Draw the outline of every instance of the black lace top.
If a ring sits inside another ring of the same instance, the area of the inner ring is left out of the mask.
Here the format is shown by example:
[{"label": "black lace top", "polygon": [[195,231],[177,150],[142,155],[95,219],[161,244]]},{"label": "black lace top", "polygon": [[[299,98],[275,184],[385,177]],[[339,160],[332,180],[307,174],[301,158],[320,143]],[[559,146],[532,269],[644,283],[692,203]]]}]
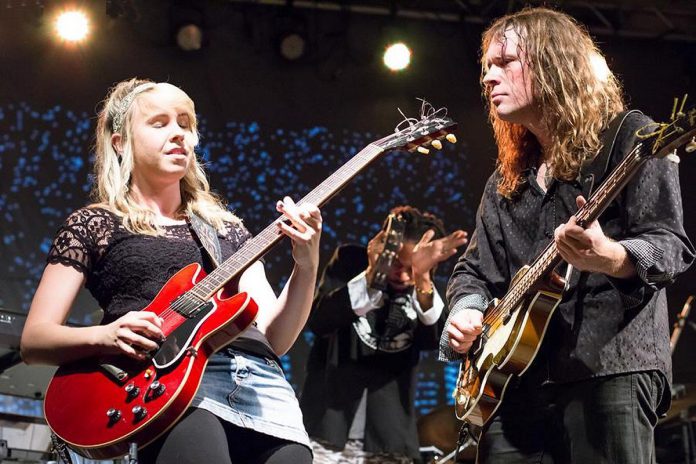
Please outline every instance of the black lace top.
[{"label": "black lace top", "polygon": [[[48,263],[60,263],[74,268],[86,275],[86,286],[104,311],[103,324],[109,323],[128,312],[142,309],[151,302],[168,279],[184,266],[195,262],[203,265],[204,252],[195,241],[188,224],[164,226],[165,236],[151,236],[133,233],[125,229],[120,218],[108,210],[97,207],[86,207],[74,211],[59,229],[48,254]],[[243,225],[230,223],[224,236],[219,236],[223,260],[232,255],[251,235]],[[263,334],[255,327],[251,327],[234,342],[244,345],[256,340],[264,345],[259,351],[267,352],[271,349]]]}]

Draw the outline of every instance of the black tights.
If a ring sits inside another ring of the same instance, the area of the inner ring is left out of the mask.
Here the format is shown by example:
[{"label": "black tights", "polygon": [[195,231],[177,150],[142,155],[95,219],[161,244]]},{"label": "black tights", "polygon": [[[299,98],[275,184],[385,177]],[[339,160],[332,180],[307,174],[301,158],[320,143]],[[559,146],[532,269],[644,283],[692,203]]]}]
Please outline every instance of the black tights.
[{"label": "black tights", "polygon": [[138,464],[198,464],[202,463],[221,464],[312,464],[312,455],[310,449],[303,445],[267,435],[250,429],[241,428],[221,420],[211,413],[203,409],[191,408],[171,430],[139,452]]}]

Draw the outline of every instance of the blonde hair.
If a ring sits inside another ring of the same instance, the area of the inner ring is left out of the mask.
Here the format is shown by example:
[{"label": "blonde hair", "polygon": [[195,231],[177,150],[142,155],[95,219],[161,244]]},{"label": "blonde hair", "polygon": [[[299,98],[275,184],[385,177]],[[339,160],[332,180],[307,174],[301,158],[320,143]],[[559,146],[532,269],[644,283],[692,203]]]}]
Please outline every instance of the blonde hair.
[{"label": "blonde hair", "polygon": [[[149,235],[161,235],[164,231],[155,223],[155,214],[152,210],[140,206],[132,196],[129,187],[134,164],[133,157],[132,115],[134,106],[140,95],[150,92],[162,85],[148,80],[134,78],[117,83],[110,91],[98,116],[96,132],[94,179],[92,197],[95,202],[102,204],[123,218],[123,225],[131,232]],[[182,201],[179,213],[189,215],[194,212],[222,233],[226,231],[225,221],[239,224],[239,219],[227,210],[221,199],[211,192],[203,167],[194,154],[188,170],[180,182]],[[194,135],[194,146],[198,144],[199,139],[194,104],[187,94],[179,89],[189,113],[190,129]],[[112,136],[115,132],[121,134],[122,150],[119,155],[112,144]]]},{"label": "blonde hair", "polygon": [[[594,63],[598,60],[603,62],[603,57],[585,28],[566,14],[545,8],[527,8],[519,12],[497,19],[483,34],[481,55],[485,57],[492,42],[505,40],[505,32],[512,29],[520,39],[520,54],[530,72],[533,101],[540,111],[541,122],[550,135],[550,146],[546,147],[545,157],[552,165],[554,178],[570,181],[576,178],[584,159],[595,156],[601,147],[599,136],[613,118],[624,109],[621,86],[611,71],[605,68],[602,74],[598,73]],[[522,171],[540,162],[541,148],[533,134],[524,126],[500,120],[489,100],[490,89],[482,82],[486,71],[486,64],[483,58],[481,82],[489,109],[489,115],[498,147],[497,169],[500,175],[497,192],[509,199],[524,182]]]}]

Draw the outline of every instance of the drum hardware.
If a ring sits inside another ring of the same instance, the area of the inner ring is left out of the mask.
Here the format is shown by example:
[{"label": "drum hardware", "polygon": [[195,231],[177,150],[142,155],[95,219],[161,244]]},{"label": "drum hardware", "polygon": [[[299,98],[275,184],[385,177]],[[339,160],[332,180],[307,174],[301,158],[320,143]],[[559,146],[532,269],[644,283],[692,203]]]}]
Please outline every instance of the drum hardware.
[{"label": "drum hardware", "polygon": [[[681,442],[685,464],[696,464],[696,439],[693,425],[696,420],[696,384],[673,384],[671,390],[672,403],[666,415],[658,421],[658,426],[663,430],[675,426],[680,427]],[[670,349],[673,356],[685,325],[696,329],[696,324],[688,320],[694,296],[690,295],[685,302],[674,324],[670,340]],[[673,448],[670,446],[663,449],[668,450]]]},{"label": "drum hardware", "polygon": [[694,298],[694,296],[690,295],[684,304],[682,309],[678,315],[675,323],[673,327],[673,331],[670,338],[670,345],[671,353],[673,354],[675,350],[680,337],[682,332],[685,325],[689,325],[691,328],[696,330],[696,325],[692,322],[687,321],[691,309],[691,305]]}]

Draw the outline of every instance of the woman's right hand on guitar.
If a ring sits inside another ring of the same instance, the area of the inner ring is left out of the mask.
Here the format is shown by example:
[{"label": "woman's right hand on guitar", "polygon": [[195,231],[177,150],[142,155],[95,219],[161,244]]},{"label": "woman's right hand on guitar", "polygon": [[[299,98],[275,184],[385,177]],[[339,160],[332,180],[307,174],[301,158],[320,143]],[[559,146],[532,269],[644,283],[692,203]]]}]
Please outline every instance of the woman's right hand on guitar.
[{"label": "woman's right hand on guitar", "polygon": [[447,329],[447,333],[449,340],[449,345],[455,352],[464,354],[468,352],[476,339],[482,333],[483,315],[481,311],[473,309],[463,309],[451,317]]},{"label": "woman's right hand on guitar", "polygon": [[103,330],[101,338],[101,344],[106,347],[106,351],[111,354],[125,354],[136,359],[141,360],[147,358],[147,353],[159,349],[159,344],[154,340],[164,340],[164,334],[162,330],[162,319],[152,312],[148,311],[131,311],[109,324],[102,326]]}]

